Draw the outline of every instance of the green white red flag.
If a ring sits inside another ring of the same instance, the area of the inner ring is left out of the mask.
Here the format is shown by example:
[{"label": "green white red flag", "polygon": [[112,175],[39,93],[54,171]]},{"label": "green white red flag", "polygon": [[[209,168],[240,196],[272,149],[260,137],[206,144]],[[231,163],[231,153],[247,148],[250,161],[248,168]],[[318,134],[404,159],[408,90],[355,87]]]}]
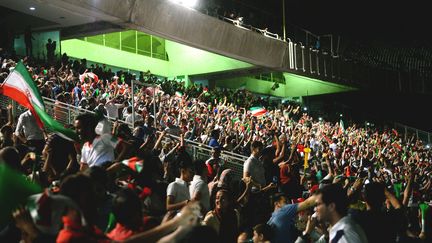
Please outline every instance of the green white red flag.
[{"label": "green white red flag", "polygon": [[121,163],[126,166],[130,168],[132,170],[138,173],[140,173],[142,171],[143,167],[143,160],[142,160],[137,157],[133,157],[122,161]]},{"label": "green white red flag", "polygon": [[43,100],[33,80],[24,65],[20,62],[19,62],[0,87],[0,93],[11,98],[21,105],[29,109],[35,118],[39,127],[56,133],[60,136],[71,141],[78,139],[76,133],[72,130],[66,128],[52,117],[45,112],[45,108]]},{"label": "green white red flag", "polygon": [[267,110],[265,108],[261,107],[253,107],[249,109],[251,110],[250,111],[253,117],[254,116],[259,117],[266,114],[267,112]]}]

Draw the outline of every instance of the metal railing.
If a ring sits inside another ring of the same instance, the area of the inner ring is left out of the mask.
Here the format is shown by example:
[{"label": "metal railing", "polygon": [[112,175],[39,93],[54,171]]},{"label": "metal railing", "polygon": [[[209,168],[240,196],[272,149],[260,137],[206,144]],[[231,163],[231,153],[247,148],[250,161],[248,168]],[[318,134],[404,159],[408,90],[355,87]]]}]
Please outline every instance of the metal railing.
[{"label": "metal railing", "polygon": [[413,135],[416,135],[416,138],[421,140],[423,143],[427,144],[431,144],[432,140],[432,134],[428,132],[417,129],[400,123],[394,123],[394,127],[399,133],[403,134],[405,140]]},{"label": "metal railing", "polygon": [[[49,98],[43,97],[46,112],[51,116],[64,125],[68,125],[72,124],[77,116],[84,113],[95,113],[95,112],[74,106],[70,104],[59,102]],[[233,170],[233,174],[238,178],[241,178],[243,174],[243,164],[247,157],[242,155],[227,151],[221,151],[221,159],[226,163],[227,167]],[[185,140],[187,151],[191,154],[194,159],[199,159],[206,160],[210,158],[212,149],[210,146],[190,140]],[[25,107],[19,105],[8,97],[0,95],[0,107],[5,110],[9,104],[12,104],[13,113],[16,118],[18,116],[27,110]],[[165,138],[164,142],[168,142],[169,137],[178,140],[181,138],[171,135]],[[112,123],[114,123],[116,119],[105,117]],[[132,124],[119,120],[117,121],[119,122],[127,124],[132,128]]]},{"label": "metal railing", "polygon": [[[243,174],[243,164],[247,159],[248,157],[228,151],[221,151],[221,159],[225,162],[227,167],[233,171],[233,175],[238,178],[242,178]],[[211,156],[212,147],[207,145],[190,140],[185,139],[186,147],[186,151],[193,156],[193,160],[204,160],[204,161],[208,160]],[[172,138],[176,140],[180,140],[179,136],[170,135],[165,137],[164,142],[168,142]]]}]

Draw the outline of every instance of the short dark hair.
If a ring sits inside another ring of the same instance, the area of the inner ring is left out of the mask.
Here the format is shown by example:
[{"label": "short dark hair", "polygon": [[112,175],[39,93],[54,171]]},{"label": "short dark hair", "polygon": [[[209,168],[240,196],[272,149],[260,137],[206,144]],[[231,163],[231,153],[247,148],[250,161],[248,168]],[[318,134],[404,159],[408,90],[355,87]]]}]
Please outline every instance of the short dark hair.
[{"label": "short dark hair", "polygon": [[114,197],[112,202],[113,202],[112,210],[115,217],[118,222],[128,227],[129,228],[136,229],[141,225],[136,225],[137,223],[135,219],[139,216],[138,218],[142,218],[140,214],[142,212],[140,199],[136,193],[132,189],[126,188],[118,191]]},{"label": "short dark hair", "polygon": [[178,168],[180,169],[184,169],[193,168],[193,167],[192,163],[188,160],[181,160],[178,164]]},{"label": "short dark hair", "polygon": [[203,171],[207,169],[207,167],[204,161],[202,160],[197,160],[195,161],[194,162],[194,171],[196,175],[200,175],[204,172]]},{"label": "short dark hair", "polygon": [[98,122],[96,118],[93,114],[89,113],[85,113],[78,115],[75,119],[75,120],[79,120],[82,124],[85,124],[85,127],[89,127],[89,129],[93,129],[94,130],[97,125]]},{"label": "short dark hair", "polygon": [[334,203],[336,211],[341,215],[346,215],[347,213],[348,203],[348,199],[346,191],[343,188],[340,184],[329,184],[331,185],[324,186],[317,194],[321,194],[323,203],[327,205],[331,204],[329,203]]},{"label": "short dark hair", "polygon": [[272,206],[273,207],[276,202],[280,201],[282,197],[283,197],[287,198],[285,194],[283,193],[276,193],[270,196],[271,207]]},{"label": "short dark hair", "polygon": [[363,193],[365,201],[373,208],[380,208],[384,202],[385,201],[385,197],[384,192],[385,186],[381,183],[376,182],[372,182],[370,183],[365,185],[364,193]]},{"label": "short dark hair", "polygon": [[273,230],[270,225],[263,223],[261,224],[259,224],[253,227],[253,230],[258,234],[262,234],[264,238],[265,241],[270,241],[272,239],[273,235]]},{"label": "short dark hair", "polygon": [[263,143],[259,141],[253,141],[251,144],[251,150],[255,149],[256,148],[263,148]]}]

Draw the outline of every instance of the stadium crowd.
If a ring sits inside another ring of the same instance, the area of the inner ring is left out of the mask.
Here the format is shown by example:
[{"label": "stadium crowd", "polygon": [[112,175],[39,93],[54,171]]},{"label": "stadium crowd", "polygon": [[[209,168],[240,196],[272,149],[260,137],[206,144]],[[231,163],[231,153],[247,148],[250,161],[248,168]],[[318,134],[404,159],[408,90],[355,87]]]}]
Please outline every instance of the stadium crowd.
[{"label": "stadium crowd", "polygon": [[[34,183],[43,189],[16,204],[6,214],[6,220],[0,219],[0,242],[138,242],[428,242],[432,239],[431,194],[432,179],[431,152],[428,146],[414,136],[405,136],[392,129],[382,129],[318,120],[305,113],[297,103],[279,104],[260,98],[245,90],[209,89],[205,87],[159,78],[148,72],[136,76],[122,71],[114,73],[104,65],[87,65],[85,60],[70,60],[65,54],[57,65],[40,64],[26,58],[22,59],[42,95],[56,100],[60,108],[64,102],[96,113],[83,113],[76,117],[73,124],[80,141],[69,141],[56,134],[40,130],[29,110],[14,118],[12,105],[2,112],[1,123],[0,178],[25,177],[21,189]],[[249,156],[243,164],[243,177],[238,179],[221,156],[221,150]],[[188,141],[193,141],[213,147],[208,161],[194,160],[186,150]],[[1,58],[0,82],[3,82],[16,64],[13,59]],[[140,86],[132,95],[130,82],[133,78],[156,86]],[[4,194],[5,183],[0,189],[0,196],[18,202],[19,188],[11,195]],[[115,122],[113,127],[102,115],[127,122]],[[54,110],[54,119],[62,120],[62,114]],[[134,120],[134,130],[128,126]]]}]

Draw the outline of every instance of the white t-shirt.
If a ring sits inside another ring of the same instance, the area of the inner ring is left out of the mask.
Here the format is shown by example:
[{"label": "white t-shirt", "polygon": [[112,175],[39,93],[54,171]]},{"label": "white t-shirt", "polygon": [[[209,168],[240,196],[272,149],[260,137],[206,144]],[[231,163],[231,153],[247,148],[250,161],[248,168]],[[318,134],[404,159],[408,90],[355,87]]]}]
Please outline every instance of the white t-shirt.
[{"label": "white t-shirt", "polygon": [[[134,122],[138,121],[142,121],[143,119],[143,117],[139,114],[135,113],[135,118]],[[128,123],[132,123],[132,114],[128,114],[125,119],[125,122]]]},{"label": "white t-shirt", "polygon": [[203,208],[203,211],[207,212],[210,208],[210,195],[208,186],[206,182],[198,175],[194,175],[193,179],[189,187],[190,198],[191,197],[192,199],[196,192],[200,193],[200,203]]},{"label": "white t-shirt", "polygon": [[330,230],[329,234],[330,242],[334,241],[340,243],[366,243],[368,242],[365,234],[362,228],[349,217],[345,216],[336,223]]},{"label": "white t-shirt", "polygon": [[174,198],[174,204],[190,199],[190,196],[188,187],[187,183],[180,178],[176,178],[175,181],[170,183],[167,188],[167,196],[173,196]]},{"label": "white t-shirt", "polygon": [[122,107],[122,104],[117,104],[112,102],[108,102],[110,103],[105,104],[105,108],[107,112],[107,116],[115,119],[119,117],[119,112],[118,112],[120,107]]},{"label": "white t-shirt", "polygon": [[88,141],[83,145],[81,153],[81,163],[88,164],[89,167],[96,166],[100,166],[107,162],[111,162],[115,159],[114,156],[114,148],[118,145],[119,141],[118,139],[109,134],[105,134],[98,136],[94,139],[91,145]]}]

